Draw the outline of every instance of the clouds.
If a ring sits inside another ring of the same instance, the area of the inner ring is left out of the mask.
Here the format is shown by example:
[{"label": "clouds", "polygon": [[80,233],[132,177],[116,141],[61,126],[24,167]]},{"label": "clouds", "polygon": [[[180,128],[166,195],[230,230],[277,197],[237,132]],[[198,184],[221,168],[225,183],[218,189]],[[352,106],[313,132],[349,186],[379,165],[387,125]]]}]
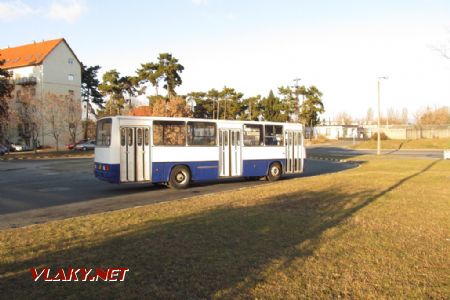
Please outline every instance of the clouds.
[{"label": "clouds", "polygon": [[28,18],[32,16],[42,17],[54,20],[72,23],[76,22],[87,10],[87,7],[84,1],[80,0],[55,0],[47,7],[34,7],[20,0],[15,0],[13,1],[8,1],[0,2],[0,21],[6,22],[10,22],[18,20],[23,20],[24,18]]},{"label": "clouds", "polygon": [[206,5],[208,2],[208,0],[192,0],[192,3],[195,5]]},{"label": "clouds", "polygon": [[65,1],[56,1],[52,3],[50,7],[47,15],[50,19],[66,21],[72,23],[76,21],[80,18],[83,13],[87,11],[87,8],[84,2],[77,0],[67,0]]},{"label": "clouds", "polygon": [[22,18],[33,14],[37,12],[36,11],[28,5],[19,0],[14,1],[6,2],[1,2],[0,5],[0,20],[7,21],[12,21],[16,19]]}]

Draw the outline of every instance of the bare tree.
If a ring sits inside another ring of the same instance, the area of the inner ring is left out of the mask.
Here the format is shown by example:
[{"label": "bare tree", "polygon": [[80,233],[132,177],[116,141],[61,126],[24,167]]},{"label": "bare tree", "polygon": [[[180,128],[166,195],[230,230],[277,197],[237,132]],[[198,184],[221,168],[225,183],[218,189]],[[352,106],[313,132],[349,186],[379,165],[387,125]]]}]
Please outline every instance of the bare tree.
[{"label": "bare tree", "polygon": [[18,122],[18,115],[15,108],[16,102],[15,97],[11,96],[3,99],[6,110],[4,116],[0,120],[0,126],[1,130],[0,142],[3,140],[7,141],[11,141],[12,137],[15,136],[14,130],[18,127],[16,125]]},{"label": "bare tree", "polygon": [[[441,56],[445,58],[450,60],[450,37],[447,41],[439,45],[434,45],[430,46],[431,49],[438,52]],[[449,33],[450,35],[450,30]]]},{"label": "bare tree", "polygon": [[440,107],[436,107],[434,108],[428,107],[424,109],[418,111],[415,116],[416,116],[416,123],[419,125],[446,125],[450,124],[450,111],[448,107],[444,106]]},{"label": "bare tree", "polygon": [[408,110],[405,106],[402,110],[402,122],[405,126],[406,125],[409,123],[409,117]]},{"label": "bare tree", "polygon": [[342,125],[351,125],[353,121],[352,116],[349,114],[345,112],[341,112],[337,114],[335,118],[335,121]]},{"label": "bare tree", "polygon": [[43,106],[41,100],[34,96],[30,91],[25,91],[20,97],[16,99],[16,109],[11,111],[11,116],[15,118],[14,123],[18,125],[19,131],[19,136],[24,140],[27,145],[32,146],[36,150],[38,143],[38,138],[40,130],[43,125],[43,118],[42,111],[39,109]]},{"label": "bare tree", "polygon": [[66,97],[67,105],[67,112],[65,120],[67,126],[70,139],[71,142],[75,144],[77,137],[81,132],[82,128],[82,124],[81,113],[82,115],[81,107],[81,103],[78,101],[74,99],[72,95],[70,95]]},{"label": "bare tree", "polygon": [[391,107],[391,108],[388,109],[387,113],[387,117],[386,121],[387,125],[391,124],[392,125],[397,125],[402,124],[402,118],[398,110],[395,109]]},{"label": "bare tree", "polygon": [[170,97],[169,100],[161,96],[153,96],[151,101],[152,101],[150,106],[141,106],[131,110],[129,114],[131,115],[146,116],[152,116],[175,117],[187,117],[192,115],[192,114],[187,105],[185,99],[179,96]]},{"label": "bare tree", "polygon": [[67,129],[67,106],[63,97],[59,95],[48,93],[45,97],[45,104],[43,107],[43,112],[44,118],[47,124],[49,133],[51,134],[55,141],[56,146],[56,150],[59,151],[59,143],[60,139],[63,134]]},{"label": "bare tree", "polygon": [[374,116],[374,113],[372,108],[370,108],[367,110],[366,117],[366,122],[367,124],[371,124],[373,120]]}]

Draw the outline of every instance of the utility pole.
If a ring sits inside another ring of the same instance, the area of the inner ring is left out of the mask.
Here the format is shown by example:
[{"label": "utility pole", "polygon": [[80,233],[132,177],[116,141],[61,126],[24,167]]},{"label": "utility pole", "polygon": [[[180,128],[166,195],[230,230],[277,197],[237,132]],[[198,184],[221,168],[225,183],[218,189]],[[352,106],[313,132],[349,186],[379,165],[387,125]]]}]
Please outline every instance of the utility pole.
[{"label": "utility pole", "polygon": [[388,77],[386,76],[381,76],[383,77],[378,77],[378,83],[377,87],[378,93],[378,108],[377,127],[377,155],[380,155],[381,153],[381,147],[380,128],[380,120],[381,116],[380,107],[380,80],[383,79],[388,79]]}]

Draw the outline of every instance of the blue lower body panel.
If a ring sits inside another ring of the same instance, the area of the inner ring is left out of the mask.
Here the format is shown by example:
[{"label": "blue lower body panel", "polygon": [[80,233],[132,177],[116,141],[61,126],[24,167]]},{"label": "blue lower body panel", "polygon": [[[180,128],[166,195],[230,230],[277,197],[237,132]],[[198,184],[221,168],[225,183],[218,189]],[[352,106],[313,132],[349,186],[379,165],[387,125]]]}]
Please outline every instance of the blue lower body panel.
[{"label": "blue lower body panel", "polygon": [[261,176],[265,176],[268,174],[268,170],[271,163],[276,162],[277,162],[281,163],[282,167],[283,171],[284,170],[285,160],[281,159],[270,159],[266,160],[244,160],[243,163],[243,176],[246,177]]},{"label": "blue lower body panel", "polygon": [[[219,180],[219,161],[202,161],[200,162],[152,162],[152,182],[156,183],[167,182],[169,181],[170,172],[174,166],[181,165],[185,165],[190,169],[193,181],[198,181]],[[285,170],[286,159],[268,159],[266,160],[247,160],[243,161],[243,170],[242,177],[265,176],[267,175],[270,164],[274,162],[278,162],[282,164],[282,169]],[[98,179],[113,183],[120,183],[120,164],[105,164],[96,162],[94,173]]]},{"label": "blue lower body panel", "polygon": [[218,173],[218,161],[204,161],[200,162],[152,162],[152,182],[167,182],[169,179],[170,173],[173,167],[177,165],[185,165],[190,169],[193,182],[194,181],[212,180],[216,180],[219,178]]}]

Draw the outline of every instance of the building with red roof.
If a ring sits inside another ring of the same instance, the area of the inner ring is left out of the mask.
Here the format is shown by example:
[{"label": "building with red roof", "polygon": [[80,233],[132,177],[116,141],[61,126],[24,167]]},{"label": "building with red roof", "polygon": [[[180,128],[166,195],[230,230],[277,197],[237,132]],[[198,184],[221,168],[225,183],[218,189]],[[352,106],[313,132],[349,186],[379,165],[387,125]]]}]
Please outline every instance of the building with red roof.
[{"label": "building with red roof", "polygon": [[[23,106],[25,100],[39,102],[41,107],[45,109],[46,101],[57,98],[64,99],[63,104],[67,104],[67,110],[72,110],[78,114],[79,109],[73,109],[74,103],[81,108],[81,63],[64,38],[38,42],[19,46],[0,49],[0,60],[4,61],[2,68],[10,71],[15,88],[11,96],[12,102],[16,108],[18,112],[23,111]],[[20,120],[20,114],[16,114],[15,120],[11,120],[6,136],[10,142],[16,142],[26,144],[30,144],[29,125],[25,126],[26,120]],[[54,142],[46,124],[42,126],[38,139],[41,145],[52,145]],[[63,134],[60,144],[66,142],[69,134]],[[79,117],[81,121],[81,112]],[[61,109],[61,113],[65,109]]]}]

